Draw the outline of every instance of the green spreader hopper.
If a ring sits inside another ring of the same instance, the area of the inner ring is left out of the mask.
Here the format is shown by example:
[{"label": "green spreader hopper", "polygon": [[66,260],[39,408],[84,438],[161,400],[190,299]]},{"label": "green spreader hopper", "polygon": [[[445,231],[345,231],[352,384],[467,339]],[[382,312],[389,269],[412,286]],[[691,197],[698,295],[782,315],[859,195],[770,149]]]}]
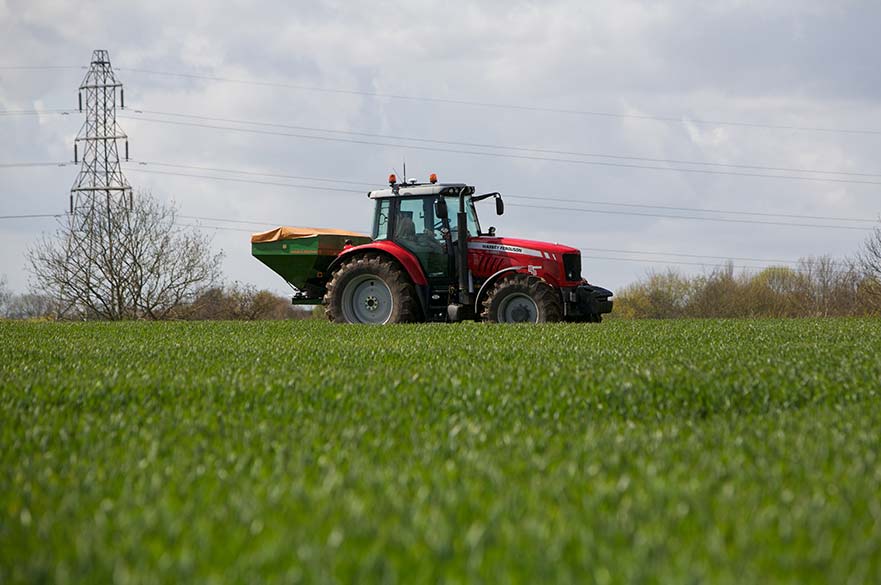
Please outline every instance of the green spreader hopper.
[{"label": "green spreader hopper", "polygon": [[278,274],[297,291],[294,297],[294,303],[313,304],[320,301],[323,294],[326,270],[347,244],[355,246],[371,242],[371,238],[363,234],[341,230],[317,228],[280,227],[264,232],[253,234],[251,238],[252,255]]}]

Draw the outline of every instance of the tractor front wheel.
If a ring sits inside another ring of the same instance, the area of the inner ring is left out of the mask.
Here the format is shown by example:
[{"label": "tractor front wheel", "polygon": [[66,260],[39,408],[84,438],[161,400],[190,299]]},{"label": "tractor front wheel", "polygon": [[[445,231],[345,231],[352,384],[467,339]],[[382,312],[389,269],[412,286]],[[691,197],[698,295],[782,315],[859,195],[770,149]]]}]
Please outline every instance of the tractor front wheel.
[{"label": "tractor front wheel", "polygon": [[326,315],[330,321],[338,323],[353,323],[378,324],[412,322],[417,318],[417,301],[414,288],[407,277],[394,261],[377,255],[361,255],[346,261],[337,269],[327,286],[327,291],[325,297]]},{"label": "tractor front wheel", "polygon": [[514,274],[497,281],[482,304],[483,308],[481,316],[484,321],[503,323],[532,323],[555,322],[562,320],[562,305],[559,293],[544,281],[534,276],[523,274]]}]

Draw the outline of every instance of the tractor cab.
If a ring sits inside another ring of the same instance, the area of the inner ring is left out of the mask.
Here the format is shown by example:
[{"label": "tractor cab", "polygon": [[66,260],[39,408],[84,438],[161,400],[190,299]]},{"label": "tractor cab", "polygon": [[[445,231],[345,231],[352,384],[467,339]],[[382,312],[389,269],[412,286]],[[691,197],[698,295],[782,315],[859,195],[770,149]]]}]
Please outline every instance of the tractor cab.
[{"label": "tractor cab", "polygon": [[455,280],[456,270],[454,259],[459,240],[459,213],[449,213],[449,209],[464,207],[464,239],[494,235],[496,228],[489,228],[489,232],[482,232],[474,202],[491,197],[497,198],[496,210],[498,214],[503,214],[503,204],[499,193],[474,196],[474,187],[459,183],[437,184],[436,175],[432,174],[430,182],[421,184],[414,181],[397,184],[395,176],[390,175],[390,188],[370,192],[368,196],[376,201],[372,232],[372,240],[387,240],[405,248],[416,257],[429,282],[438,285],[445,285]]},{"label": "tractor cab", "polygon": [[474,318],[473,304],[476,288],[475,274],[471,267],[471,242],[482,237],[491,237],[496,234],[493,226],[486,233],[481,230],[475,203],[491,197],[496,200],[496,214],[501,215],[504,211],[504,204],[498,192],[475,196],[475,187],[460,183],[438,184],[436,174],[431,174],[429,183],[407,182],[398,183],[394,174],[389,176],[389,188],[369,192],[368,196],[376,202],[372,234],[374,241],[385,240],[404,249],[416,258],[426,280],[423,310],[434,320],[460,320]]}]

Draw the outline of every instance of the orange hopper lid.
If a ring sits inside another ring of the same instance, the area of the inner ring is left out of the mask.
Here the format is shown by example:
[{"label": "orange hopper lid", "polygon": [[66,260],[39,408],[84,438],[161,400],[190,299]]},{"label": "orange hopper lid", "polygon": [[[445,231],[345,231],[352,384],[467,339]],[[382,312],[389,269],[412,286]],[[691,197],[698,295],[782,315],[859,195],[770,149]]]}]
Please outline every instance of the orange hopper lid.
[{"label": "orange hopper lid", "polygon": [[355,237],[365,238],[370,237],[360,233],[337,229],[325,228],[297,227],[281,226],[276,228],[262,232],[252,234],[251,239],[251,243],[273,242],[273,241],[309,238],[324,235],[329,235]]}]

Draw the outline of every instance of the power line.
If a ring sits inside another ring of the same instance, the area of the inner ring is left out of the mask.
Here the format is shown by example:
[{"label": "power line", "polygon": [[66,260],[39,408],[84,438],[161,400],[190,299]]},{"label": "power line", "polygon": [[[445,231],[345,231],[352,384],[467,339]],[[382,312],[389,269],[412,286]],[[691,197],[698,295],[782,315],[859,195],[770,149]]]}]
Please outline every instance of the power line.
[{"label": "power line", "polygon": [[182,227],[193,227],[203,229],[211,229],[225,231],[233,231],[240,232],[253,233],[253,230],[242,228],[238,228],[226,226],[215,226],[196,223],[185,223],[175,222],[175,225]]},{"label": "power line", "polygon": [[[596,256],[581,254],[582,258],[589,260],[595,260],[623,262],[636,262],[642,264],[650,263],[653,264],[675,265],[698,266],[708,268],[719,268],[725,265],[721,263],[710,263],[679,261],[672,261],[644,258],[625,258],[602,256]],[[732,268],[743,271],[754,271],[758,272],[772,268],[786,268],[791,271],[800,273],[805,271],[799,268],[794,268],[774,266],[752,266],[732,265]]]},{"label": "power line", "polygon": [[[223,218],[187,215],[178,215],[177,217],[202,221],[212,221],[245,225],[252,225],[268,227],[277,227],[281,224],[277,221],[272,222],[252,220],[243,220]],[[224,229],[254,233],[254,229],[235,228],[224,226],[207,226],[217,229]],[[359,228],[353,228],[342,226],[341,229],[345,229],[349,231],[358,232],[362,230]],[[197,224],[201,226],[204,224]]]},{"label": "power line", "polygon": [[[590,260],[601,260],[646,263],[668,264],[710,267],[719,267],[720,263],[674,261],[646,258],[622,258],[581,254],[583,258]],[[225,231],[233,231],[243,233],[254,233],[251,229],[191,223],[175,222],[176,226]],[[253,222],[249,221],[186,215],[178,216],[187,219],[241,223],[248,223],[260,225],[276,225],[276,222]],[[11,219],[56,218],[62,217],[66,214],[29,214],[25,215],[18,215],[0,216],[0,220]],[[764,260],[732,257],[710,256],[697,256],[699,257],[746,261],[766,261],[793,264],[798,261],[776,260]],[[758,271],[774,267],[772,266],[733,266],[738,269]],[[643,253],[674,256],[683,256],[690,257],[691,255],[669,253],[639,252]],[[636,254],[636,251],[619,250],[620,253]],[[590,250],[602,250],[604,249],[583,248],[579,251]],[[790,268],[801,273],[801,268]]]},{"label": "power line", "polygon": [[869,181],[828,177],[812,177],[788,175],[778,175],[704,169],[692,169],[600,161],[577,160],[552,157],[546,157],[518,154],[481,151],[414,145],[393,144],[368,140],[323,136],[235,127],[147,118],[135,118],[126,116],[127,119],[163,124],[211,129],[235,132],[295,138],[328,142],[337,142],[375,146],[399,149],[406,149],[514,159],[621,168],[718,175],[823,182],[854,184],[881,185],[881,181]]},{"label": "power line", "polygon": [[32,115],[52,114],[70,115],[68,114],[79,113],[74,109],[51,109],[37,110],[0,110],[0,116]]},{"label": "power line", "polygon": [[[572,246],[577,248],[581,251],[592,251],[616,253],[631,254],[640,254],[654,256],[667,256],[687,258],[705,259],[728,260],[748,262],[762,262],[792,264],[799,264],[802,260],[789,260],[766,258],[743,257],[729,256],[703,255],[668,252],[662,252],[639,250],[613,249],[588,247],[582,246]],[[833,260],[834,264],[846,265],[847,261]]]},{"label": "power line", "polygon": [[360,190],[328,187],[265,181],[259,181],[251,179],[240,179],[232,177],[218,177],[206,175],[199,175],[166,171],[156,171],[139,168],[130,168],[129,172],[143,173],[161,175],[207,179],[220,181],[263,185],[315,190],[335,192],[354,193],[365,195],[366,191]]},{"label": "power line", "polygon": [[576,208],[572,207],[563,207],[520,204],[508,204],[511,206],[536,209],[616,215],[638,216],[688,220],[767,225],[797,227],[835,229],[841,229],[863,231],[871,231],[873,228],[863,227],[822,224],[809,224],[785,222],[778,222],[729,218],[702,217],[673,215],[654,213],[632,212]]},{"label": "power line", "polygon": [[0,66],[0,70],[54,70],[77,69],[88,69],[84,66],[62,65],[29,65],[21,66],[18,65],[14,66]]},{"label": "power line", "polygon": [[266,221],[234,219],[215,217],[197,216],[189,215],[180,215],[176,216],[186,219],[191,219],[209,221],[214,221],[228,223],[247,225],[270,226],[278,226],[280,225],[278,221],[268,222]]},{"label": "power line", "polygon": [[[874,219],[829,216],[756,212],[736,210],[712,209],[656,205],[637,203],[625,203],[597,200],[587,200],[536,195],[505,195],[511,199],[536,200],[632,208],[724,214],[746,216],[770,217],[868,223],[875,223]],[[543,206],[512,203],[511,206],[542,209],[656,217],[665,218],[684,219],[804,227],[816,227],[846,229],[865,229],[853,226],[837,226],[821,224],[804,224],[788,222],[771,222],[752,220],[739,220],[731,218],[697,217],[662,214],[639,213],[554,206]],[[165,171],[157,171],[140,168],[130,168],[131,172],[204,179],[220,181],[325,191],[363,194],[364,190],[358,189],[337,188],[273,181],[263,181]],[[370,186],[376,186],[368,182],[350,181],[306,176],[269,173],[148,161],[138,161],[138,166],[154,166],[220,172],[249,176],[282,178]],[[0,164],[0,168],[19,167],[36,167],[55,166],[62,167],[72,164],[61,162],[34,162],[30,163],[8,163]]]},{"label": "power line", "polygon": [[[582,251],[592,251],[628,254],[632,255],[637,254],[656,256],[666,256],[701,259],[715,259],[725,261],[729,260],[749,262],[762,262],[792,264],[799,264],[800,260],[789,260],[769,258],[705,255],[690,254],[686,253],[648,251],[642,250],[613,249],[582,246],[572,246]],[[179,218],[230,223],[248,225],[277,226],[278,221],[271,221],[247,220],[187,215],[178,215]],[[200,224],[187,224],[196,227],[204,227],[214,229],[249,232],[252,230],[223,226],[207,226]],[[846,262],[835,260],[835,264],[847,265]]]},{"label": "power line", "polygon": [[132,162],[142,166],[155,166],[182,169],[196,170],[208,172],[218,172],[251,176],[291,179],[296,180],[306,180],[320,182],[326,182],[355,185],[359,185],[370,188],[376,188],[376,182],[354,181],[320,177],[281,174],[275,173],[264,173],[253,171],[239,170],[226,168],[210,167],[195,165],[188,165],[162,162],[133,160]]},{"label": "power line", "polygon": [[[605,200],[590,200],[554,197],[542,195],[517,195],[505,194],[505,198],[562,202],[634,208],[660,209],[674,211],[681,211],[767,217],[784,217],[782,218],[875,223],[875,219],[827,216],[758,212],[709,208],[701,208],[670,206],[635,203],[624,203]],[[319,177],[312,177],[248,171],[227,168],[209,167],[148,161],[134,161],[141,165],[195,170],[276,178],[286,178],[356,185],[362,185],[369,188],[376,188],[376,182],[342,180]]]},{"label": "power line", "polygon": [[813,173],[865,177],[881,177],[881,173],[868,173],[768,166],[659,158],[559,150],[540,148],[434,139],[357,131],[351,131],[305,126],[244,120],[238,119],[149,110],[139,108],[130,110],[136,114],[147,114],[207,121],[213,121],[273,128],[278,128],[378,138],[470,147],[483,148],[573,156],[687,165],[785,172]]},{"label": "power line", "polygon": [[748,216],[773,217],[835,221],[874,223],[877,221],[872,219],[826,216],[821,216],[794,214],[770,213],[729,210],[652,205],[643,204],[615,203],[610,202],[536,196],[504,195],[508,198],[568,202],[586,204],[639,208],[708,213],[717,213]]},{"label": "power line", "polygon": [[[823,224],[810,224],[787,222],[778,222],[742,219],[689,216],[641,212],[590,209],[571,207],[554,206],[511,203],[510,206],[537,209],[631,216],[636,216],[705,221],[798,227],[857,230],[862,231],[868,231],[873,228]],[[297,184],[269,181],[258,181],[250,179],[240,179],[233,177],[221,177],[164,171],[153,171],[145,169],[136,168],[129,171],[134,172],[204,179],[239,183],[258,184],[291,188],[298,188],[323,191],[364,194],[365,192],[361,190]]]},{"label": "power line", "polygon": [[65,214],[24,214],[22,215],[6,215],[0,216],[0,220],[26,219],[47,218],[58,218],[63,216]]},{"label": "power line", "polygon": [[634,203],[625,203],[594,200],[587,200],[568,198],[549,197],[540,195],[530,196],[505,194],[506,198],[537,200],[611,206],[636,208],[659,209],[673,211],[681,211],[707,213],[715,213],[746,216],[771,217],[777,217],[795,219],[805,219],[833,221],[876,223],[875,219],[858,218],[835,216],[824,216],[744,211],[740,210],[729,210],[710,208],[700,208],[654,205]]},{"label": "power line", "polygon": [[212,221],[216,221],[247,225],[264,225],[268,226],[273,225],[278,225],[278,222],[269,222],[259,221],[241,220],[222,218],[187,215],[178,215],[177,217],[188,219]]},{"label": "power line", "polygon": [[[175,222],[175,225],[186,227],[193,227],[205,229],[210,229],[224,231],[231,231],[254,234],[254,229],[238,228],[227,226],[208,225],[199,223],[185,223]],[[182,215],[178,217],[211,221],[212,218],[205,218],[194,216],[184,216]],[[277,222],[265,224],[261,222],[252,222],[260,225],[278,226]],[[213,218],[213,221],[232,221],[218,218]],[[350,230],[354,232],[359,230]],[[250,222],[243,222],[246,223],[252,223]]]},{"label": "power line", "polygon": [[[597,248],[581,246],[573,246],[582,252],[587,251],[593,251],[630,254],[628,255],[641,254],[655,256],[666,256],[701,259],[701,258],[728,261],[755,262],[766,262],[780,264],[799,264],[801,260],[791,260],[728,256],[702,255],[668,252],[658,252],[635,250]],[[235,220],[223,218],[183,215],[177,217],[197,220],[227,222],[228,223],[273,226],[278,225],[278,222],[271,222],[240,220]],[[226,226],[215,226],[200,224],[178,224],[191,227],[253,233],[253,230]],[[682,262],[659,259],[642,258],[641,261],[708,266],[719,263]],[[847,266],[847,261],[833,260],[834,265]],[[582,255],[592,259],[604,257]],[[625,258],[613,258],[623,260],[633,260]],[[759,268],[757,267],[741,266],[744,268]]]},{"label": "power line", "polygon": [[143,74],[258,86],[347,95],[356,95],[366,97],[425,102],[476,107],[499,109],[622,119],[632,119],[680,124],[687,123],[699,125],[727,126],[781,130],[796,130],[813,132],[876,135],[881,135],[881,130],[851,129],[775,124],[767,124],[754,122],[734,121],[651,115],[544,107],[470,100],[395,94],[343,88],[329,88],[280,82],[271,82],[254,79],[241,79],[208,75],[167,72],[137,68],[120,68],[117,70]]},{"label": "power line", "polygon": [[[726,267],[727,263],[709,263],[678,261],[669,261],[644,258],[624,258],[601,256],[590,256],[582,254],[582,258],[590,260],[611,261],[619,262],[621,261],[628,262],[671,265],[698,266],[706,268],[721,268]],[[808,274],[812,272],[810,268],[780,266],[776,265],[758,266],[753,266],[733,265],[732,263],[731,268],[742,271],[753,272],[761,272],[765,270],[783,268],[789,271],[800,274]],[[847,262],[841,262],[840,265],[847,268]]]},{"label": "power line", "polygon": [[[582,258],[592,261],[594,260],[617,261],[671,265],[681,265],[718,268],[724,266],[724,263],[697,262],[666,260],[647,258],[624,258],[581,254]],[[251,230],[226,226],[207,225],[196,223],[175,223],[181,227],[190,227],[214,230],[253,233]],[[732,265],[732,268],[744,271],[760,271],[772,268],[782,268],[778,266],[756,266]],[[804,272],[804,269],[797,267],[793,268],[789,267],[781,267],[799,273]],[[580,247],[580,251],[587,249]],[[794,263],[791,260],[786,263]]]},{"label": "power line", "polygon": [[[631,254],[639,254],[655,256],[669,256],[686,258],[728,260],[751,262],[763,262],[793,264],[798,264],[801,260],[789,260],[769,258],[705,255],[671,252],[600,248],[585,246],[573,246],[582,251],[592,251]],[[214,221],[238,224],[272,226],[278,225],[277,221],[268,222],[268,221],[232,219],[227,218],[184,215],[178,215],[182,218],[209,221]],[[226,229],[238,231],[251,231],[238,228],[232,228],[221,226],[212,226],[218,229]],[[847,264],[835,260],[836,264]]]},{"label": "power line", "polygon": [[[678,125],[688,123],[700,125],[726,126],[762,129],[867,135],[881,135],[881,130],[806,126],[790,124],[774,124],[742,121],[690,118],[684,115],[678,116],[666,116],[643,114],[628,114],[616,112],[546,107],[483,101],[397,94],[377,92],[347,88],[331,88],[280,82],[271,82],[254,79],[241,79],[211,75],[159,71],[130,67],[116,70],[141,74],[267,87],[291,89],[302,91],[348,95],[356,95],[365,97],[434,103],[485,108],[560,114],[619,119],[630,119],[659,122]],[[29,65],[27,66],[0,66],[0,70],[8,71],[84,69],[86,67],[67,65]]]},{"label": "power line", "polygon": [[[727,261],[768,262],[783,264],[798,264],[800,260],[790,260],[746,257],[703,255],[669,252],[660,252],[640,250],[612,249],[581,246],[573,246],[582,251],[598,251],[633,255],[637,254],[659,256],[668,256],[699,259],[706,258]],[[636,261],[640,262],[705,266],[718,266],[719,263],[677,261],[653,258],[622,258],[590,255],[582,254],[583,257],[592,260]],[[256,225],[271,226],[278,225],[278,222],[271,222],[255,220],[245,220],[180,214],[178,218],[202,221],[213,221],[246,225]],[[174,222],[177,226],[249,233],[253,233],[252,229],[191,223]],[[63,217],[68,214],[59,213],[55,214],[32,214],[0,216],[0,220],[11,219],[56,218]],[[739,266],[740,269],[763,269],[769,267]],[[846,261],[834,260],[835,265],[847,265]]]},{"label": "power line", "polygon": [[[272,128],[280,128],[354,136],[358,136],[409,141],[413,142],[460,146],[568,156],[684,165],[793,173],[805,173],[861,177],[881,177],[881,173],[868,173],[862,172],[770,166],[751,164],[725,163],[611,154],[606,153],[573,151],[496,144],[434,139],[357,131],[351,131],[287,124],[263,122],[230,118],[141,109],[129,109],[135,114],[148,114],[179,118],[230,123]],[[0,111],[0,115],[35,115],[53,113],[67,115],[75,111],[67,109],[37,110]],[[795,178],[811,180],[811,177],[781,177],[774,174],[774,178]],[[142,118],[131,118],[154,122],[173,122]],[[660,170],[685,170],[677,168],[671,169],[651,167]],[[751,173],[745,176],[756,176]]]},{"label": "power line", "polygon": [[7,163],[0,163],[0,168],[21,168],[44,167],[65,167],[74,163],[68,162],[50,162],[48,161],[44,162],[29,162]]}]

